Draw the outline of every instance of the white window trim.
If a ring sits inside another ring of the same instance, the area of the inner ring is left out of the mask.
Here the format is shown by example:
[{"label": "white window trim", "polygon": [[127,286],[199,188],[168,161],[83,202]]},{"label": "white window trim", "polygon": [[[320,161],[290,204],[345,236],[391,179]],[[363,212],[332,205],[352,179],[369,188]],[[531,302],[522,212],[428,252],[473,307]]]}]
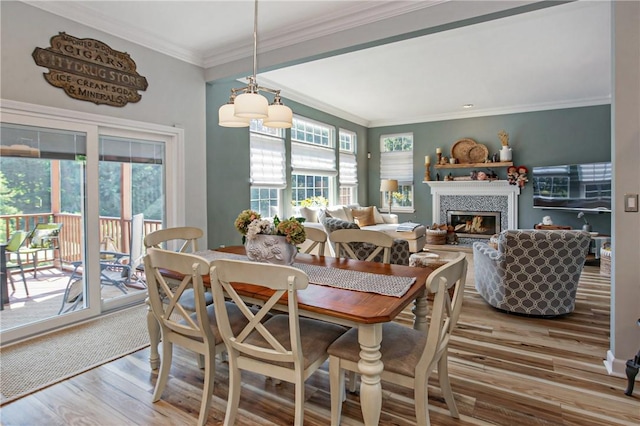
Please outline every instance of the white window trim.
[{"label": "white window trim", "polygon": [[[87,182],[92,182],[97,188],[87,188],[86,221],[86,242],[86,249],[87,279],[91,282],[99,282],[99,253],[100,249],[99,230],[99,196],[98,186],[99,136],[104,135],[127,137],[145,137],[166,142],[166,157],[174,159],[165,165],[166,227],[184,225],[185,215],[185,204],[184,191],[177,189],[184,180],[184,133],[183,129],[51,107],[10,100],[0,99],[0,113],[2,122],[24,124],[30,126],[79,131],[87,134]],[[8,341],[16,340],[26,335],[36,334],[61,327],[73,322],[95,317],[112,306],[107,302],[101,308],[101,295],[99,291],[88,291],[89,308],[50,318],[43,322],[38,322],[2,332],[2,339]],[[145,294],[140,291],[139,300],[144,300]]]}]

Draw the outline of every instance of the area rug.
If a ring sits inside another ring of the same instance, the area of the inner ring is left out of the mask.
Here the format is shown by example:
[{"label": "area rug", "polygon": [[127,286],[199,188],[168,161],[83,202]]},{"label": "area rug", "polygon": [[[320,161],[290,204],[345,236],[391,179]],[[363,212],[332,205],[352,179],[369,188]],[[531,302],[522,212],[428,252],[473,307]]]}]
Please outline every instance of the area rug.
[{"label": "area rug", "polygon": [[28,394],[113,360],[127,355],[148,346],[149,342],[146,319],[147,309],[146,304],[123,310],[59,331],[0,349],[0,405],[8,403]]}]

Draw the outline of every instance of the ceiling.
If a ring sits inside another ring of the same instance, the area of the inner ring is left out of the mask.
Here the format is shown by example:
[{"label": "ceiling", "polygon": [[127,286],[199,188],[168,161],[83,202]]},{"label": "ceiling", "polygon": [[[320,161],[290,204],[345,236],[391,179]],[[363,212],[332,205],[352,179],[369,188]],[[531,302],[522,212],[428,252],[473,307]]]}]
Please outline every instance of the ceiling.
[{"label": "ceiling", "polygon": [[[611,102],[611,52],[610,3],[606,1],[577,1],[416,37],[302,63],[257,74],[260,85],[281,89],[283,96],[369,127],[551,109],[607,104]],[[253,1],[108,1],[24,2],[207,69],[253,56]],[[328,35],[374,23],[382,24],[397,16],[417,16],[420,12],[434,15],[445,6],[471,6],[472,2],[447,1],[330,1],[306,0],[288,1],[260,0],[258,15],[258,55],[306,41],[320,40]]]}]

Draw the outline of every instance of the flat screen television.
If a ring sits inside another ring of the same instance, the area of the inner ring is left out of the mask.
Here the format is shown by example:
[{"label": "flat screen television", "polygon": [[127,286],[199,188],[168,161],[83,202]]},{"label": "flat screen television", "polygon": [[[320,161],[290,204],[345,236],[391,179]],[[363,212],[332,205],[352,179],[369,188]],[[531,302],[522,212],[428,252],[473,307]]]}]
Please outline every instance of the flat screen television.
[{"label": "flat screen television", "polygon": [[533,187],[533,208],[610,212],[611,208],[612,178],[611,162],[601,162],[599,163],[591,163],[533,167],[532,173]]}]

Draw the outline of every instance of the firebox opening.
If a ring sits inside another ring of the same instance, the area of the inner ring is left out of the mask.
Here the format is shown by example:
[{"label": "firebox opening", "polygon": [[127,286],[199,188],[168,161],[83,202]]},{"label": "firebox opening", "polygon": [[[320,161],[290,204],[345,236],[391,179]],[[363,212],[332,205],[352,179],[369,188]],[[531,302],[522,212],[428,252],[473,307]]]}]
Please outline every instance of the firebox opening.
[{"label": "firebox opening", "polygon": [[447,211],[447,221],[448,225],[453,226],[454,230],[459,237],[482,238],[489,238],[493,235],[500,232],[501,212],[467,211]]}]

